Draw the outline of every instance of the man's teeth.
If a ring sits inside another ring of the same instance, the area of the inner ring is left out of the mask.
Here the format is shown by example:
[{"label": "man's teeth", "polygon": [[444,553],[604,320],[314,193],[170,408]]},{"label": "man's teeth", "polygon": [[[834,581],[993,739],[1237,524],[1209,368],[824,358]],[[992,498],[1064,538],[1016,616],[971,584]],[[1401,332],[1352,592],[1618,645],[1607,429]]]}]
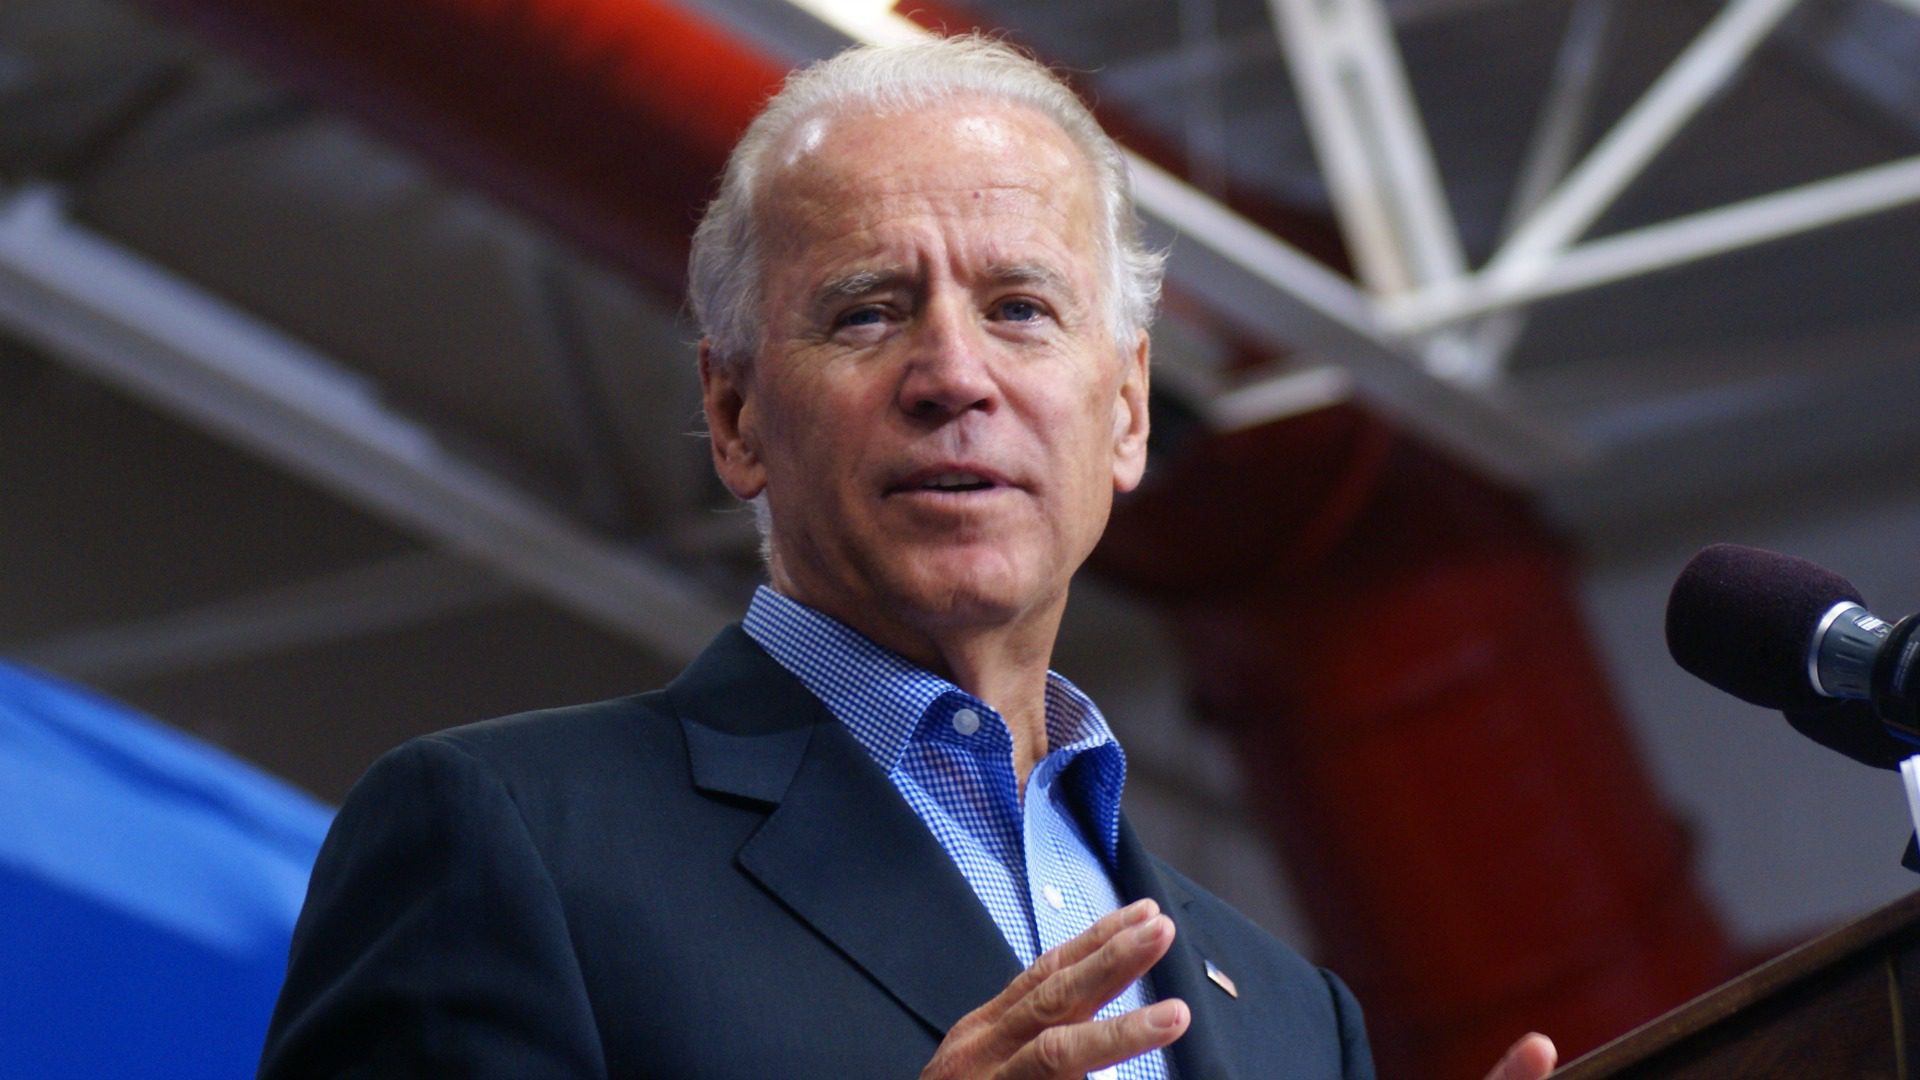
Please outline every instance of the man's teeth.
[{"label": "man's teeth", "polygon": [[921,486],[926,489],[944,491],[956,491],[975,490],[992,486],[990,482],[976,474],[961,472],[950,472],[937,475],[924,481]]}]

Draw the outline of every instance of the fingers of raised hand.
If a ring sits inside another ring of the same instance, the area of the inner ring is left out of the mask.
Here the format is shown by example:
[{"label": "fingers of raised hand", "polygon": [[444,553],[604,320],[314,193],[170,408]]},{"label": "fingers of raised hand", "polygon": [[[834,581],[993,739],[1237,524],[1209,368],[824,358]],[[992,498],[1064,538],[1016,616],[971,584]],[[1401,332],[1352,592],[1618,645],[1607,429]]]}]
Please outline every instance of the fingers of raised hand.
[{"label": "fingers of raised hand", "polygon": [[[1097,1048],[1128,1039],[1139,1046],[1112,1059],[1118,1061],[1177,1038],[1186,1024],[1184,1003],[1166,1002],[1180,1012],[1179,1029],[1155,1043],[1170,1015],[1164,1011],[1141,1020],[1144,1009],[1110,1021],[1090,1022],[1098,1010],[1151,968],[1171,946],[1175,928],[1151,900],[1143,900],[1104,917],[1082,934],[1042,956],[989,1002],[960,1020],[949,1033],[922,1077],[998,1076],[1001,1067],[1020,1060],[1021,1075],[1052,1076],[1053,1072],[1031,1070],[1049,1068],[1059,1061],[1098,1058]],[[1081,1069],[1101,1067],[1098,1061]]]},{"label": "fingers of raised hand", "polygon": [[1137,923],[1122,926],[1094,950],[1048,975],[1007,1008],[1002,1022],[1009,1035],[1022,1044],[1054,1026],[1088,1020],[1105,1004],[1142,976],[1165,954],[1175,936],[1172,920],[1156,913]]},{"label": "fingers of raised hand", "polygon": [[1557,1061],[1557,1050],[1550,1039],[1540,1033],[1530,1033],[1517,1040],[1488,1075],[1487,1080],[1540,1080],[1552,1071]]},{"label": "fingers of raised hand", "polygon": [[1010,1004],[1059,971],[1080,962],[1095,953],[1123,931],[1149,921],[1160,913],[1157,903],[1150,898],[1137,901],[1104,916],[1082,933],[1042,955],[1010,983],[995,1000]]},{"label": "fingers of raised hand", "polygon": [[1065,1080],[1083,1077],[1087,1072],[1109,1066],[1171,1043],[1185,1032],[1192,1016],[1184,1002],[1174,998],[1117,1017],[1048,1028],[1014,1055],[1003,1071],[994,1075],[1001,1080]]}]

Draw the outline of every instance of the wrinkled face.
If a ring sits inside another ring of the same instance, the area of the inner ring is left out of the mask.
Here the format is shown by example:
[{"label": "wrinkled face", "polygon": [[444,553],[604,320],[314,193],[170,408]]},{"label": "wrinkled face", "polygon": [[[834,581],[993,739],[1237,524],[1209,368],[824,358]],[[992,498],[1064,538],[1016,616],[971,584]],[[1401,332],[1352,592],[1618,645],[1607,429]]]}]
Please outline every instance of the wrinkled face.
[{"label": "wrinkled face", "polygon": [[899,635],[987,627],[1059,613],[1071,577],[1103,531],[1114,492],[1137,484],[1144,466],[1147,392],[1146,341],[1114,342],[1106,312],[1096,197],[1086,161],[1054,123],[1026,107],[964,99],[904,115],[855,114],[811,121],[796,132],[762,194],[764,330],[762,350],[736,378],[703,366],[717,465],[728,486],[742,498],[766,493],[774,521],[772,570],[776,586],[896,647]]}]

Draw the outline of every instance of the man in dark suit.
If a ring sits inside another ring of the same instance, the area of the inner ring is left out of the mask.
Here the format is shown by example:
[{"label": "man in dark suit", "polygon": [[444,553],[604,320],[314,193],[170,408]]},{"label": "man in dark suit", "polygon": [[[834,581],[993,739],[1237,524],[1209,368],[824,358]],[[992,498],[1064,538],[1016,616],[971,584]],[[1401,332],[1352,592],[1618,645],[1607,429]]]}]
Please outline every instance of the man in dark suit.
[{"label": "man in dark suit", "polygon": [[[1146,462],[1148,339],[1160,266],[1138,241],[1121,157],[1074,96],[1036,63],[985,39],[852,51],[793,78],[742,139],[696,241],[691,288],[704,331],[700,368],[717,472],[735,495],[754,501],[768,542],[770,580],[746,615],[663,692],[496,721],[420,739],[383,758],[351,794],[319,859],[261,1075],[650,1076],[684,1078],[900,1077],[1359,1078],[1373,1074],[1357,1006],[1344,987],[1142,850],[1119,811],[1125,761],[1095,705],[1047,667],[1072,577],[1102,532],[1114,492],[1136,485]],[[1551,1046],[1533,1035],[1494,1070],[1502,1080],[1537,1078],[1551,1068]]]}]

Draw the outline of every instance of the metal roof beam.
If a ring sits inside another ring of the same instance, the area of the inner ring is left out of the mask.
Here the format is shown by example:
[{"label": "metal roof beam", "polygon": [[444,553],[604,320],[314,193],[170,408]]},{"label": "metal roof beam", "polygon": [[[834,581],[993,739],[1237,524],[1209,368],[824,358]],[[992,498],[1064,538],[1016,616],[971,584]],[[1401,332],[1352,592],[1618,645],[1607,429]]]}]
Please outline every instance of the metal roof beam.
[{"label": "metal roof beam", "polygon": [[1656,271],[1920,202],[1920,156],[1914,156],[1581,244],[1555,257],[1535,274],[1517,281],[1483,274],[1462,284],[1407,297],[1383,307],[1384,321],[1404,333],[1418,333],[1483,314]]},{"label": "metal roof beam", "polygon": [[[1501,228],[1501,238],[1510,237],[1564,177],[1576,156],[1600,82],[1604,56],[1617,0],[1576,0],[1569,14],[1548,91],[1535,124]],[[1508,358],[1527,325],[1528,311],[1506,310],[1490,314],[1473,325],[1474,352],[1486,369],[1479,374],[1483,383],[1505,377]]]},{"label": "metal roof beam", "polygon": [[1387,17],[1378,0],[1269,0],[1269,6],[1334,206],[1364,287],[1377,295],[1390,296],[1465,273],[1459,236]]},{"label": "metal roof beam", "polygon": [[152,617],[67,632],[39,640],[15,642],[0,648],[1,653],[91,684],[117,684],[234,663],[379,631],[387,631],[497,604],[522,594],[491,573],[436,552],[415,552],[305,580]]},{"label": "metal roof beam", "polygon": [[[1351,375],[1355,388],[1413,428],[1503,478],[1528,483],[1580,466],[1589,458],[1583,444],[1511,410],[1490,397],[1431,374],[1380,327],[1372,302],[1345,278],[1144,160],[1132,160],[1138,204],[1151,225],[1179,238],[1172,250],[1168,273],[1217,311],[1249,330],[1340,365]],[[1261,420],[1254,403],[1266,400],[1282,403],[1269,420],[1289,414],[1296,398],[1288,392],[1268,397],[1248,383],[1233,387],[1234,401],[1221,403],[1236,425],[1251,425]],[[1273,377],[1291,379],[1291,371]]]},{"label": "metal roof beam", "polygon": [[1762,39],[1792,10],[1799,0],[1731,0],[1541,205],[1520,225],[1490,260],[1482,275],[1513,284],[1545,271],[1552,258],[1581,236],[1691,118],[1726,84]]},{"label": "metal roof beam", "polygon": [[325,356],[66,219],[54,189],[33,187],[0,204],[0,321],[80,369],[268,459],[436,545],[494,569],[513,582],[672,661],[685,662],[729,619],[727,612],[676,569],[643,553],[616,545],[572,523],[538,500],[442,446],[428,428],[382,403],[369,385]]}]

